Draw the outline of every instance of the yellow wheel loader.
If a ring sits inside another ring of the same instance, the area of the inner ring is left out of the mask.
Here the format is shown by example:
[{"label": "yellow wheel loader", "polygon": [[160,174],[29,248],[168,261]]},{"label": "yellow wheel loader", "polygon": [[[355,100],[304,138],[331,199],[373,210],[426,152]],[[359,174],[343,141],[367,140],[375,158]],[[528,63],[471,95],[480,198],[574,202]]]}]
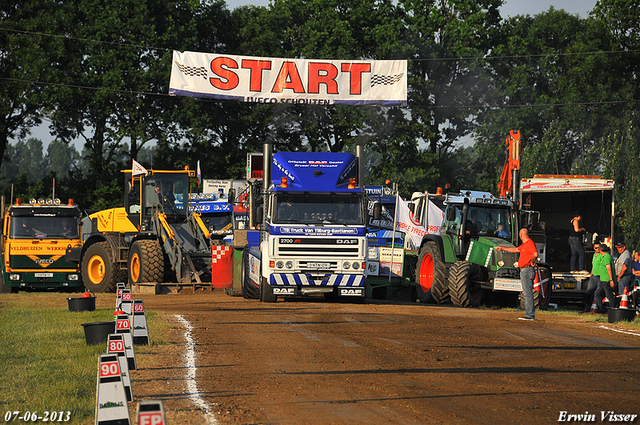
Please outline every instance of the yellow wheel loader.
[{"label": "yellow wheel loader", "polygon": [[131,170],[125,170],[125,193],[124,206],[100,211],[87,216],[82,223],[81,247],[68,249],[66,259],[80,264],[85,287],[95,292],[114,292],[117,282],[146,283],[175,282],[211,285],[211,246],[215,243],[199,214],[189,209],[189,178],[195,178],[195,171],[186,169],[177,171],[150,170],[143,174],[132,176]]}]

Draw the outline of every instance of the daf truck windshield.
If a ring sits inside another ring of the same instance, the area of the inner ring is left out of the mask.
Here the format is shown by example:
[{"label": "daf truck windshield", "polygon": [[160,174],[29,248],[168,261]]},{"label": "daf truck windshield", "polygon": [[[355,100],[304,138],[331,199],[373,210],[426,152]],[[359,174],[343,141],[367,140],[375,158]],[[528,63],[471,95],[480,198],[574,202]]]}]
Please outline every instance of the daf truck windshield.
[{"label": "daf truck windshield", "polygon": [[340,196],[336,195],[292,194],[282,194],[275,197],[273,222],[277,224],[290,224],[294,223],[305,224],[326,224],[359,225],[364,225],[364,200],[363,196],[346,195]]}]

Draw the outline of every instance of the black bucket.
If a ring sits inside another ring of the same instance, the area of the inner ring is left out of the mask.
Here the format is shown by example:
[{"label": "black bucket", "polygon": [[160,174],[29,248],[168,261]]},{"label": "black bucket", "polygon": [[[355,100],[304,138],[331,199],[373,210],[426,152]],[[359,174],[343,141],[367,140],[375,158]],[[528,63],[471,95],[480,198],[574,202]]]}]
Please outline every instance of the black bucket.
[{"label": "black bucket", "polygon": [[88,311],[95,311],[95,297],[82,297],[80,298],[67,298],[69,311],[75,312]]},{"label": "black bucket", "polygon": [[608,308],[608,322],[611,323],[622,321],[632,321],[636,318],[636,313],[635,309],[615,308]]},{"label": "black bucket", "polygon": [[115,321],[108,321],[104,322],[100,322],[88,323],[81,324],[84,328],[85,338],[87,345],[94,345],[104,343],[106,343],[108,339],[108,335],[115,333]]}]

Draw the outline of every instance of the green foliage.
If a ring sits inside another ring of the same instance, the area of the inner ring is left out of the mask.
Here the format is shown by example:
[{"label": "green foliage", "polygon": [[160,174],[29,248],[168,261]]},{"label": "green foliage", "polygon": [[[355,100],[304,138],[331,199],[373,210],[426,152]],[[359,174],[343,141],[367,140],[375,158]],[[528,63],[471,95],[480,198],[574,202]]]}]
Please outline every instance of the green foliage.
[{"label": "green foliage", "polygon": [[604,171],[606,177],[614,180],[616,184],[615,189],[616,211],[618,217],[619,229],[618,240],[623,241],[630,247],[634,249],[640,249],[640,208],[638,204],[638,194],[640,194],[640,154],[640,133],[637,128],[639,123],[636,118],[635,122],[630,122],[626,127],[615,132],[607,138],[606,144],[601,153],[606,165]]},{"label": "green foliage", "polygon": [[[586,20],[554,8],[537,15],[501,19],[498,9],[502,0],[354,0],[273,0],[269,7],[244,6],[230,11],[222,0],[71,0],[6,0],[0,7],[0,76],[4,79],[0,89],[0,185],[7,196],[12,183],[16,194],[42,196],[56,177],[56,194],[74,198],[84,209],[103,208],[122,204],[122,175],[118,172],[136,158],[148,167],[171,169],[201,166],[204,178],[243,178],[246,153],[260,151],[264,141],[272,141],[276,151],[352,151],[356,143],[364,143],[369,157],[367,169],[368,184],[396,181],[405,195],[449,184],[452,191],[465,188],[495,191],[506,152],[504,141],[510,130],[522,131],[522,177],[538,173],[603,174],[616,179],[620,229],[630,241],[639,234],[633,200],[639,197],[632,170],[623,153],[637,143],[637,101],[640,97],[640,7],[630,0],[600,0]],[[408,58],[409,99],[407,108],[251,104],[167,96],[172,49],[286,58],[363,59]],[[29,130],[47,117],[55,138],[43,155],[41,142],[27,138]],[[67,143],[76,137],[85,141],[81,155]],[[460,139],[472,136],[474,146],[460,146]]]}]

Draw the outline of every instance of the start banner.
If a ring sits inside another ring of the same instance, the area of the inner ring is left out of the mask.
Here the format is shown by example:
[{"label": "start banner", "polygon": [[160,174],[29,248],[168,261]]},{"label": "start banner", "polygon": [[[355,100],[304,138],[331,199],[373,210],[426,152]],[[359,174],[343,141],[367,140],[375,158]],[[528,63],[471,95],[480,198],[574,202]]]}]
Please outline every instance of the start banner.
[{"label": "start banner", "polygon": [[271,58],[174,51],[172,64],[169,94],[176,95],[264,103],[283,103],[321,105],[341,104],[358,105],[407,105],[407,60],[326,60]]}]

